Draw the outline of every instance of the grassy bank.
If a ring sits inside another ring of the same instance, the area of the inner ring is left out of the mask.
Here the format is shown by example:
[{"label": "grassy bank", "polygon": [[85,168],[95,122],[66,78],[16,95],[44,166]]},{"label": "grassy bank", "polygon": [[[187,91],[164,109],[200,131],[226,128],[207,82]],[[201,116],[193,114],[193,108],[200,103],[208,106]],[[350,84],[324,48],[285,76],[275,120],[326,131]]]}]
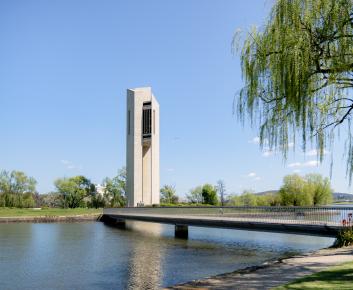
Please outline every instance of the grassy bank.
[{"label": "grassy bank", "polygon": [[0,208],[0,217],[30,217],[53,216],[70,216],[81,215],[98,214],[102,214],[102,209],[80,208],[71,209],[51,208],[46,208],[38,210],[39,209],[23,208],[24,209],[18,208]]},{"label": "grassy bank", "polygon": [[337,202],[333,202],[332,206],[333,204],[333,206],[336,205],[352,205],[353,203],[353,201],[335,201]]},{"label": "grassy bank", "polygon": [[296,280],[288,284],[275,288],[276,290],[293,289],[353,289],[353,263],[351,262],[337,266],[329,268],[327,270],[316,273]]}]

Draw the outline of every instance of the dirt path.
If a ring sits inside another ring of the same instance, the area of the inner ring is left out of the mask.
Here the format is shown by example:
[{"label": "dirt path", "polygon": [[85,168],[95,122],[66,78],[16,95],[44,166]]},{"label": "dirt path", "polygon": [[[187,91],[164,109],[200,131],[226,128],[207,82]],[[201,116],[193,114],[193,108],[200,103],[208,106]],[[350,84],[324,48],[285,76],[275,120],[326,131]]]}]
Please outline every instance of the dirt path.
[{"label": "dirt path", "polygon": [[353,247],[345,247],[347,248],[333,249],[323,249],[313,253],[308,254],[285,259],[266,265],[267,264],[257,267],[251,267],[246,269],[199,280],[192,281],[187,283],[174,286],[166,289],[218,289],[268,289],[285,284],[295,279],[326,269],[327,267],[350,261],[353,261]]}]

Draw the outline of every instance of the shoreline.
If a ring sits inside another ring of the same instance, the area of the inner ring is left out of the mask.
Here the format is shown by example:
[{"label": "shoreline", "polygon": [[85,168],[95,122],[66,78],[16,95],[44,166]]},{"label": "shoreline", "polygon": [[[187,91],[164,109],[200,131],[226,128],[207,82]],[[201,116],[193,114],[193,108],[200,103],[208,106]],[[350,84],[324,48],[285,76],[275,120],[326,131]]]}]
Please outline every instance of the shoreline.
[{"label": "shoreline", "polygon": [[96,221],[100,221],[102,214],[81,214],[83,215],[79,215],[57,216],[30,216],[8,217],[0,217],[0,223],[45,223],[66,222],[75,222]]},{"label": "shoreline", "polygon": [[[162,289],[176,289],[180,290],[205,289],[247,289],[269,289],[286,284],[296,279],[324,270],[329,267],[353,261],[353,246],[337,248],[331,247],[305,253],[299,255],[279,257],[279,258],[266,261],[261,264],[238,269],[234,271],[215,275],[165,287]],[[0,217],[0,224],[7,223],[68,223],[96,221],[97,222],[104,222],[102,214],[80,214],[82,215],[52,216],[38,216]]]},{"label": "shoreline", "polygon": [[285,257],[270,261],[265,262],[259,265],[251,266],[230,272],[194,280],[166,287],[164,289],[190,290],[195,289],[248,289],[271,289],[288,283],[296,279],[324,270],[329,267],[353,261],[353,246],[341,248],[325,248],[315,251],[289,257]]}]

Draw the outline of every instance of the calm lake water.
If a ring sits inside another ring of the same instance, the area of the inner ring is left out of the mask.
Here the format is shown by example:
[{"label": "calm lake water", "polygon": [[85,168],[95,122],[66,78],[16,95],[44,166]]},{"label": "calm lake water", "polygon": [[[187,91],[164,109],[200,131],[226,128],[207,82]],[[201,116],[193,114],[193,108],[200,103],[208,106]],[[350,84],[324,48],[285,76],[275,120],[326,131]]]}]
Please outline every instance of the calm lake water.
[{"label": "calm lake water", "polygon": [[130,222],[126,230],[117,229],[98,222],[82,223],[33,224],[29,223],[7,224],[0,224],[0,289],[154,289],[199,278],[231,271],[248,266],[260,264],[265,261],[288,255],[306,252],[329,246],[333,243],[333,239],[317,237],[218,229],[189,227],[189,240],[175,239],[173,226],[148,223]]}]

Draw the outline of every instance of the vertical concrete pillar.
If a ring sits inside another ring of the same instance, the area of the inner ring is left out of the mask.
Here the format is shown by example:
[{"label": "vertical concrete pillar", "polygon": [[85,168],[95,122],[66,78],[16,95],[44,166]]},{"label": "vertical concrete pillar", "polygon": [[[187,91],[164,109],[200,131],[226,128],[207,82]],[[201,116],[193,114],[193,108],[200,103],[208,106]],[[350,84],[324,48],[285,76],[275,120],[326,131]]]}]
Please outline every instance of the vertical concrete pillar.
[{"label": "vertical concrete pillar", "polygon": [[188,237],[188,226],[186,225],[175,225],[175,236],[176,238],[180,238],[187,239]]},{"label": "vertical concrete pillar", "polygon": [[126,184],[127,188],[128,206],[135,207],[145,205],[159,204],[160,190],[159,155],[159,104],[154,96],[150,87],[131,89],[127,90],[127,110],[126,159],[127,179]]}]

